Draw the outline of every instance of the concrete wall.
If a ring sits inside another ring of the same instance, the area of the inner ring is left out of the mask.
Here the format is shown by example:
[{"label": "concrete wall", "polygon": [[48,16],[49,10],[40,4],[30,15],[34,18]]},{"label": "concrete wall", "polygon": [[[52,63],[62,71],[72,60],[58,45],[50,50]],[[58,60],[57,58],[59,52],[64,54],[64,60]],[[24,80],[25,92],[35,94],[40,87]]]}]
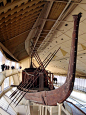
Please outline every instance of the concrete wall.
[{"label": "concrete wall", "polygon": [[[26,68],[29,68],[31,63],[31,58],[29,57],[19,62],[22,67],[22,70]],[[32,61],[36,66],[37,68],[39,66],[35,59],[33,57]]]}]

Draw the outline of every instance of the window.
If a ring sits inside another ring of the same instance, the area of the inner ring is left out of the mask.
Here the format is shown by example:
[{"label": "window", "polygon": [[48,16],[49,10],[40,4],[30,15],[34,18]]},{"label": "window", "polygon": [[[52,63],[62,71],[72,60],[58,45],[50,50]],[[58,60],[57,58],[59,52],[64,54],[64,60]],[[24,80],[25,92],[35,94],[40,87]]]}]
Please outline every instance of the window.
[{"label": "window", "polygon": [[16,69],[19,69],[19,63],[16,63]]},{"label": "window", "polygon": [[13,85],[13,77],[11,75],[11,85]]},{"label": "window", "polygon": [[53,77],[57,78],[57,83],[59,83],[63,84],[65,82],[66,78],[67,77],[61,76],[55,76]]},{"label": "window", "polygon": [[1,85],[0,87],[0,92],[1,90]]},{"label": "window", "polygon": [[10,61],[8,60],[6,60],[5,65],[9,66],[8,65],[10,66]]},{"label": "window", "polygon": [[[86,79],[84,78],[75,78],[74,87],[74,89],[80,90],[86,92]],[[61,86],[61,85],[65,82],[66,78],[67,77],[59,76],[54,75],[55,78],[57,78],[57,85]]]},{"label": "window", "polygon": [[15,62],[12,62],[12,66],[15,66]]},{"label": "window", "polygon": [[2,64],[2,55],[3,57],[1,50],[0,52],[0,73],[2,70],[1,66]]},{"label": "window", "polygon": [[2,62],[0,62],[0,72],[2,71],[2,67],[1,69]]},{"label": "window", "polygon": [[4,88],[8,87],[9,85],[9,77],[5,79],[4,82]]}]

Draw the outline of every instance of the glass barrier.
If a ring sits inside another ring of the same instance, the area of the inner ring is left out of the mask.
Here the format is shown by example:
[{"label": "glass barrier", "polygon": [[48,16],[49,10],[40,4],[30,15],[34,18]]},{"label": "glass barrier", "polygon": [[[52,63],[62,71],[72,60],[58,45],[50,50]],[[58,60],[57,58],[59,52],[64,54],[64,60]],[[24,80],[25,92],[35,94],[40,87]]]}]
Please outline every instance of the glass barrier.
[{"label": "glass barrier", "polygon": [[9,86],[9,77],[5,79],[4,82],[4,89]]},{"label": "glass barrier", "polygon": [[0,92],[1,90],[1,85],[0,87]]},{"label": "glass barrier", "polygon": [[[86,78],[75,78],[74,87],[74,89],[81,91],[86,92]],[[60,86],[65,82],[66,78],[65,76],[60,76],[54,75],[55,78],[57,78],[57,85]]]},{"label": "glass barrier", "polygon": [[[17,115],[16,112],[14,111],[10,105],[9,108],[8,108],[9,103],[7,102],[4,97],[3,97],[0,99],[0,108],[3,108],[4,110],[7,111],[9,114],[11,114],[11,115]],[[8,109],[7,108],[8,108]]]},{"label": "glass barrier", "polygon": [[67,100],[75,105],[86,114],[86,103],[78,100],[71,97],[70,96]]}]

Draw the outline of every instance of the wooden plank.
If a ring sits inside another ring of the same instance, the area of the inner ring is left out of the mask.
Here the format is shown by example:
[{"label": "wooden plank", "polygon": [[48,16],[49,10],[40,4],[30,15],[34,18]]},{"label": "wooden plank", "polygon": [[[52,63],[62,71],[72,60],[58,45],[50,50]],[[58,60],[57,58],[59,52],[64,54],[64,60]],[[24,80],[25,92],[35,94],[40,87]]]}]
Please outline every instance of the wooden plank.
[{"label": "wooden plank", "polygon": [[[7,26],[9,26],[9,23],[11,27],[12,25],[12,24],[16,25],[15,24],[18,26],[19,25],[23,25],[21,24],[28,22],[33,19],[37,18],[37,14],[36,16],[34,16],[30,18],[29,17],[17,20],[16,22],[15,19],[14,19],[12,23],[11,23],[10,19],[8,22],[4,23],[1,24],[0,28],[1,28],[6,25]],[[25,21],[26,21],[27,22],[25,22]],[[15,23],[13,23],[13,22],[14,22]]]},{"label": "wooden plank", "polygon": [[[24,13],[29,12],[33,9],[33,10],[42,9],[43,7],[42,5],[43,5],[43,3],[41,3],[40,5],[37,5],[25,9],[27,9],[21,10],[20,8],[19,12],[18,11],[14,9],[14,11],[12,10],[12,11],[8,11],[8,12],[0,15],[0,21],[4,16],[5,18],[8,17],[8,15],[14,15],[15,14],[15,12],[18,12],[16,13],[16,16],[18,16],[22,14],[23,15]],[[38,6],[40,6],[39,8]],[[38,8],[37,7],[38,7]]]},{"label": "wooden plank", "polygon": [[8,0],[3,0],[4,7],[6,5],[7,1]]},{"label": "wooden plank", "polygon": [[37,13],[34,12],[33,14],[29,14],[32,12],[28,12],[15,18],[16,14],[12,15],[14,16],[11,15],[6,18],[2,20],[0,20],[0,26],[3,22],[7,22],[10,18],[12,20],[10,20],[12,24],[14,21],[13,22],[14,18],[16,22],[17,21],[26,17],[32,17],[40,13],[40,11],[37,11]]},{"label": "wooden plank", "polygon": [[0,10],[0,15],[1,13],[2,12],[7,12],[9,8],[10,9],[13,9],[15,6],[20,5],[24,2],[29,1],[27,0],[22,0],[20,1],[15,1],[12,3],[8,3],[6,7],[1,7]]}]

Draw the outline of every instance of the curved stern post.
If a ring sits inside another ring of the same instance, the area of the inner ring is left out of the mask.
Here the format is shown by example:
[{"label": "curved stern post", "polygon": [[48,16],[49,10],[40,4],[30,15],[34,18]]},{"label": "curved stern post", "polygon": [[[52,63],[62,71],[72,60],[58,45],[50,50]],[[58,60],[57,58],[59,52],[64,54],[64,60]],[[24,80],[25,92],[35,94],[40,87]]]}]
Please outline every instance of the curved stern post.
[{"label": "curved stern post", "polygon": [[58,104],[56,103],[63,103],[70,95],[73,89],[75,77],[76,67],[77,50],[78,36],[78,32],[80,19],[81,17],[81,13],[77,14],[79,15],[75,15],[73,16],[74,20],[74,26],[73,30],[72,39],[71,49],[69,62],[68,71],[67,77],[65,82],[62,86],[57,89],[49,91],[45,91],[34,93],[27,93],[25,96],[26,99],[35,101],[35,102],[47,105],[53,105],[51,106],[56,105]]},{"label": "curved stern post", "polygon": [[64,102],[70,95],[73,89],[75,77],[76,67],[77,52],[78,37],[78,34],[79,24],[81,16],[81,13],[77,14],[79,15],[73,15],[74,21],[74,25],[72,37],[72,41],[71,45],[70,56],[69,62],[68,71],[67,77],[65,82],[62,86],[57,89],[46,93],[46,95],[45,100],[48,105],[56,105],[57,102],[60,103]]}]

